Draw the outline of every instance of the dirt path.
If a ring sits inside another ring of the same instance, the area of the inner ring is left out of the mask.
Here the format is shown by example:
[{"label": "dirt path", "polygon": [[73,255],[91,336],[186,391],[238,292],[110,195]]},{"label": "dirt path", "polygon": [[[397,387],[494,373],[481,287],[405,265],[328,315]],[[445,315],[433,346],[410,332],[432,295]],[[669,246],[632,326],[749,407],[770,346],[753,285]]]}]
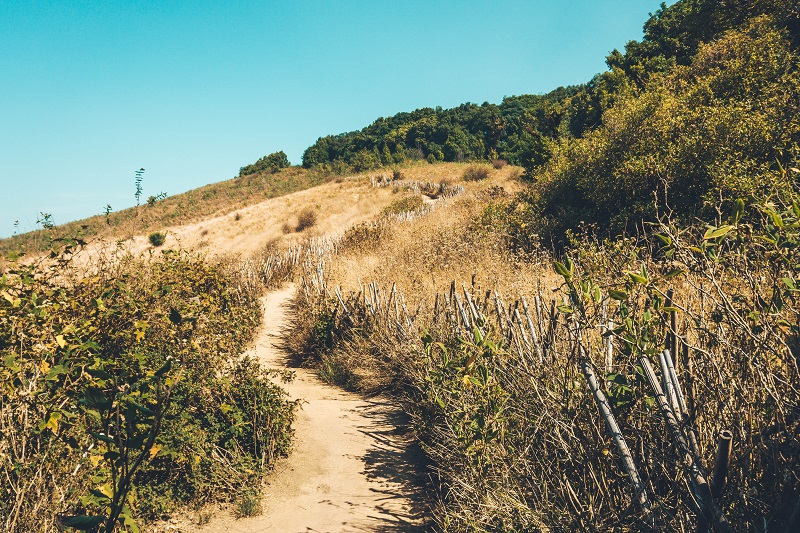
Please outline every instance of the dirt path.
[{"label": "dirt path", "polygon": [[[292,398],[301,398],[304,402],[295,423],[295,442],[291,456],[278,462],[266,488],[262,516],[237,520],[227,516],[218,516],[197,531],[242,533],[269,532],[293,533],[298,532],[422,532],[420,506],[411,497],[415,475],[413,455],[404,444],[397,423],[399,413],[378,399],[369,400],[322,383],[310,369],[294,368],[297,378],[286,387]],[[274,345],[280,341],[276,334],[287,324],[287,305],[295,289],[290,286],[269,294],[265,299],[264,325],[252,351],[267,367],[284,368],[288,365],[285,354]]]}]

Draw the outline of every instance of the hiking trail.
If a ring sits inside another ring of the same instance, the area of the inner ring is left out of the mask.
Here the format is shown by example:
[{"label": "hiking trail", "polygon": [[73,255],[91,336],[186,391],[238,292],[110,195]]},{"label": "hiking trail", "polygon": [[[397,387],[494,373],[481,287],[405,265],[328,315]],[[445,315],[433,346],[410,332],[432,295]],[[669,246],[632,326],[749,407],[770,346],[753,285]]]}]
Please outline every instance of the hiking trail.
[{"label": "hiking trail", "polygon": [[294,425],[295,437],[290,455],[278,461],[274,471],[268,475],[262,503],[263,513],[254,517],[237,519],[226,513],[220,513],[203,526],[194,526],[193,530],[208,533],[224,532],[241,533],[272,532],[291,533],[322,532],[326,533],[355,532],[423,532],[421,503],[414,497],[417,462],[414,451],[410,450],[399,424],[401,413],[387,401],[379,397],[369,399],[321,382],[313,369],[293,368],[280,347],[281,333],[289,323],[288,306],[295,290],[292,284],[267,294],[262,301],[264,310],[262,327],[250,352],[267,368],[282,369],[289,368],[295,372],[295,378],[290,384],[282,384],[291,398],[302,400]]}]

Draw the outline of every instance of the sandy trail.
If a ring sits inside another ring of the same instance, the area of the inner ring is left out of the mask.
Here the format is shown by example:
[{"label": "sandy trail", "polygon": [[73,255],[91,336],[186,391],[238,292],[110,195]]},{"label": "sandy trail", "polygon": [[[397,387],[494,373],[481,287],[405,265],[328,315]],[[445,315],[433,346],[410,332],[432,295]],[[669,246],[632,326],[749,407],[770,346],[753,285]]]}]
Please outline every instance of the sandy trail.
[{"label": "sandy trail", "polygon": [[[267,532],[293,533],[298,532],[423,532],[420,503],[414,499],[415,457],[405,444],[397,424],[399,412],[378,399],[371,401],[321,382],[312,370],[294,367],[296,379],[286,387],[291,397],[304,400],[295,423],[295,444],[290,456],[280,461],[268,479],[261,516],[237,520],[227,516],[218,516],[198,531],[244,533]],[[287,357],[275,344],[280,344],[279,333],[287,323],[287,305],[294,292],[294,287],[288,286],[265,297],[263,326],[252,352],[268,367],[282,369],[288,366]]]}]

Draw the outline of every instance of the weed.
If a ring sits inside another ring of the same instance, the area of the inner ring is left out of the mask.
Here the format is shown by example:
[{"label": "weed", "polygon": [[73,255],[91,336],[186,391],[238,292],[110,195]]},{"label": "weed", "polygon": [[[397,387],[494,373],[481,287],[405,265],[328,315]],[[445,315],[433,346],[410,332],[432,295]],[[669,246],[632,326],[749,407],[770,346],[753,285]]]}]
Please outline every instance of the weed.
[{"label": "weed", "polygon": [[301,232],[315,225],[317,218],[317,212],[310,208],[306,208],[298,214],[298,221],[297,225],[295,229],[297,232]]},{"label": "weed", "polygon": [[488,166],[475,164],[476,165],[470,165],[464,172],[463,176],[463,180],[468,181],[479,181],[487,179],[490,175],[490,169]]},{"label": "weed", "polygon": [[250,517],[260,515],[262,512],[261,495],[259,491],[250,489],[243,492],[238,499],[236,506],[236,517],[241,518]]},{"label": "weed", "polygon": [[383,215],[391,215],[414,211],[424,206],[425,202],[420,195],[410,195],[400,198],[394,199],[382,212]]},{"label": "weed", "polygon": [[148,239],[151,245],[155,247],[160,247],[165,243],[166,239],[166,234],[162,232],[154,232],[149,235]]}]

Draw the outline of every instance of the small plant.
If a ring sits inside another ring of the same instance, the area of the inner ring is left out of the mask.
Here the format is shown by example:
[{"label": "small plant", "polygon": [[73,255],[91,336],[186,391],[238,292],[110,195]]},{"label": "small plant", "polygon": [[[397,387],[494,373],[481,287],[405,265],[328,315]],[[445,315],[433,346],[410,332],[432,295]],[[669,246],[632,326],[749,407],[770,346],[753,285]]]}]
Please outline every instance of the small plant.
[{"label": "small plant", "polygon": [[166,234],[161,232],[154,232],[149,235],[148,239],[151,245],[155,247],[159,247],[159,246],[163,245],[166,239]]},{"label": "small plant", "polygon": [[396,215],[401,213],[414,211],[424,206],[425,202],[420,195],[413,195],[394,199],[383,211],[383,215]]},{"label": "small plant", "polygon": [[508,164],[506,160],[504,159],[495,159],[492,161],[492,165],[494,169],[499,170],[503,168]]},{"label": "small plant", "polygon": [[241,213],[237,212],[236,214],[235,212],[234,219],[236,221],[240,221],[242,217]]},{"label": "small plant", "polygon": [[464,172],[463,176],[463,180],[468,181],[479,181],[487,179],[490,175],[490,171],[488,167],[484,165],[470,165]]},{"label": "small plant", "polygon": [[142,186],[143,175],[145,171],[144,167],[139,169],[140,170],[135,171],[135,192],[136,206],[138,207],[140,203],[140,199],[143,191]]},{"label": "small plant", "polygon": [[392,173],[392,180],[395,181],[403,180],[404,176],[402,172],[398,169],[394,169]]},{"label": "small plant", "polygon": [[296,227],[296,232],[301,232],[308,228],[314,226],[316,222],[317,216],[316,212],[310,208],[305,208],[298,216],[298,223]]},{"label": "small plant", "polygon": [[241,498],[237,503],[236,512],[237,517],[242,518],[256,516],[262,513],[262,509],[260,493],[255,490],[248,490],[242,493]]},{"label": "small plant", "polygon": [[148,206],[153,207],[154,207],[157,202],[166,198],[167,194],[165,192],[161,192],[157,195],[153,196],[153,195],[149,196],[147,202]]}]

